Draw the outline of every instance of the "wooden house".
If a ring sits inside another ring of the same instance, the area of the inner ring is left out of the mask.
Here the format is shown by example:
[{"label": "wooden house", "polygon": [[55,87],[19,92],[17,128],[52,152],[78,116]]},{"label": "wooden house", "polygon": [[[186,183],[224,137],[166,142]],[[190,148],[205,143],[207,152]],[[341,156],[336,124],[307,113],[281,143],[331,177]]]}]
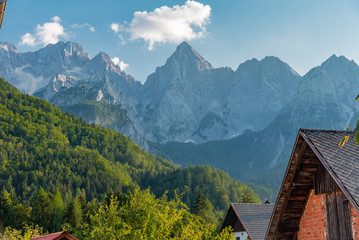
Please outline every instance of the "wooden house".
[{"label": "wooden house", "polygon": [[0,30],[1,28],[3,19],[5,11],[7,0],[0,0]]},{"label": "wooden house", "polygon": [[[298,133],[295,144],[274,209],[266,235],[266,240],[295,239],[300,240],[304,239],[308,240],[315,239],[319,240],[330,239],[359,239],[359,146],[355,140],[355,132],[344,131],[314,130],[301,129]],[[339,144],[346,136],[350,137],[342,148]]]},{"label": "wooden house", "polygon": [[32,238],[32,240],[78,240],[78,239],[74,237],[67,232],[65,231],[61,231],[63,232],[52,233],[52,234],[40,236]]},{"label": "wooden house", "polygon": [[274,205],[270,204],[268,201],[263,204],[258,204],[236,203],[231,203],[222,226],[222,229],[231,226],[233,230],[233,234],[236,240],[248,240],[246,239],[255,240],[264,240],[266,232],[272,213]]}]

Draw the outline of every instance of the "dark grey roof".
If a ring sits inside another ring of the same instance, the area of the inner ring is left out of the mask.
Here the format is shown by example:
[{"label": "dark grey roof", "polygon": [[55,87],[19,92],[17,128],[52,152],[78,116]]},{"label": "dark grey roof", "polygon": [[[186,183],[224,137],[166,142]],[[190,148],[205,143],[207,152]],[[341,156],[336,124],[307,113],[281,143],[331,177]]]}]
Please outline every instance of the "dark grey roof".
[{"label": "dark grey roof", "polygon": [[230,204],[236,212],[252,240],[264,240],[271,216],[273,209],[274,205],[270,204],[257,204],[235,203]]},{"label": "dark grey roof", "polygon": [[[331,169],[338,184],[341,188],[345,187],[342,190],[346,195],[349,194],[348,198],[352,198],[358,207],[359,199],[359,146],[355,140],[355,131],[342,131],[320,130],[315,130],[301,129],[307,139],[313,144],[312,148],[315,148],[323,160],[327,163],[327,167]],[[339,145],[340,141],[346,136],[350,136],[348,142],[341,148]]]}]

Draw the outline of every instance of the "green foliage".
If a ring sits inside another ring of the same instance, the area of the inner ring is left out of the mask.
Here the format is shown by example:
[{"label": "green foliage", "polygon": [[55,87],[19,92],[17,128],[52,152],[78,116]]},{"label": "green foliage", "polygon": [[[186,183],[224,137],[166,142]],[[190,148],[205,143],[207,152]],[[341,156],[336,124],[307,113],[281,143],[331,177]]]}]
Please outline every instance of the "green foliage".
[{"label": "green foliage", "polygon": [[260,203],[260,202],[257,196],[253,191],[251,188],[247,187],[245,187],[243,193],[242,191],[241,202],[244,203]]},{"label": "green foliage", "polygon": [[213,225],[206,223],[203,219],[188,212],[186,205],[182,203],[178,197],[170,200],[164,195],[158,199],[147,190],[143,191],[136,190],[133,194],[129,193],[119,201],[119,200],[111,198],[108,204],[101,204],[99,210],[95,214],[89,215],[90,223],[85,223],[76,228],[68,226],[65,229],[71,232],[80,239],[102,239],[106,240],[121,239],[216,239],[232,239],[231,232],[226,230],[219,238],[214,229]]},{"label": "green foliage", "polygon": [[0,239],[5,240],[30,240],[34,237],[42,235],[48,233],[43,233],[42,228],[37,227],[39,226],[33,227],[26,226],[23,230],[17,230],[10,227],[7,227],[3,234],[0,233]]},{"label": "green foliage", "polygon": [[[189,206],[193,206],[195,200],[200,190],[203,194],[203,198],[208,199],[213,205],[215,211],[223,210],[228,208],[230,202],[241,202],[242,192],[248,187],[242,184],[238,181],[230,178],[228,174],[221,170],[211,168],[210,166],[189,166],[182,169],[177,169],[148,178],[143,188],[151,187],[151,190],[157,195],[161,195],[165,192],[163,186],[166,186],[167,190],[174,189],[173,192],[169,191],[169,197],[174,197],[174,193],[176,192],[182,194],[182,200]],[[255,195],[255,198],[250,200],[249,202],[260,202],[259,198]]]},{"label": "green foliage", "polygon": [[[263,159],[262,155],[267,153],[265,159],[277,158],[276,156],[268,154],[274,152],[266,149],[267,145],[260,149],[252,149],[256,147],[248,140],[255,138],[259,139],[263,137],[258,133],[247,132],[242,135],[225,141],[212,141],[200,144],[173,142],[168,142],[164,144],[149,142],[149,146],[153,152],[156,152],[159,156],[170,159],[175,163],[184,166],[192,164],[197,166],[200,165],[207,164],[213,167],[225,170],[231,177],[245,181],[256,181],[250,185],[257,190],[256,192],[260,197],[262,199],[269,199],[274,202],[276,198],[278,190],[277,188],[278,182],[281,182],[284,173],[273,174],[268,178],[258,179],[258,176],[262,176],[266,174],[267,168],[266,169],[267,162],[263,160],[252,163],[248,159]],[[267,181],[270,179],[275,179],[272,181]],[[260,182],[264,184],[259,184]]]}]

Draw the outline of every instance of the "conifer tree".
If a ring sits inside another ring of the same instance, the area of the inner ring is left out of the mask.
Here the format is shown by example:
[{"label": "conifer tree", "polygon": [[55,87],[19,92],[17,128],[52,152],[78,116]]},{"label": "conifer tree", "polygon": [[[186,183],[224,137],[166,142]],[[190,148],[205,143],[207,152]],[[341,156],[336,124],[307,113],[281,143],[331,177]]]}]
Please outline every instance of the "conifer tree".
[{"label": "conifer tree", "polygon": [[64,205],[62,197],[58,188],[57,189],[54,195],[49,204],[48,210],[50,215],[50,224],[49,229],[53,232],[61,230],[61,227],[63,223],[64,213]]},{"label": "conifer tree", "polygon": [[0,194],[0,230],[4,230],[4,227],[9,226],[12,222],[14,220],[14,216],[13,205],[10,195],[5,188],[3,188]]},{"label": "conifer tree", "polygon": [[203,197],[203,195],[200,189],[198,192],[198,194],[195,199],[194,203],[190,210],[191,213],[198,215],[200,215],[200,212],[201,214],[203,208],[204,208],[205,201]]},{"label": "conifer tree", "polygon": [[49,224],[49,215],[48,211],[49,203],[49,197],[47,193],[45,193],[44,189],[41,187],[36,194],[34,198],[32,207],[31,216],[32,222],[36,225],[42,226],[47,228]]},{"label": "conifer tree", "polygon": [[72,226],[76,228],[81,224],[83,215],[82,212],[81,205],[79,200],[77,196],[76,198],[72,199],[74,200],[69,204],[67,211],[67,222]]}]

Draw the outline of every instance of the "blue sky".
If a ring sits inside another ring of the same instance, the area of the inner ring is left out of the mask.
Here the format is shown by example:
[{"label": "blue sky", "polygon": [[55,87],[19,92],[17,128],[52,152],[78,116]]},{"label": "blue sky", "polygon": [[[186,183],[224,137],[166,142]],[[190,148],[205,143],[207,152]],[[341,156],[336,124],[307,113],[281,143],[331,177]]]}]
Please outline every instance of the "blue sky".
[{"label": "blue sky", "polygon": [[12,42],[20,51],[35,51],[49,42],[60,40],[78,42],[92,57],[101,51],[108,54],[130,74],[143,83],[147,76],[154,71],[157,66],[162,66],[181,41],[186,40],[206,59],[215,67],[228,66],[235,70],[243,61],[253,58],[261,59],[266,56],[277,56],[290,65],[298,72],[303,75],[311,68],[320,64],[333,54],[342,55],[359,63],[359,1],[305,0],[270,0],[223,0],[219,1],[209,0],[188,1],[168,0],[104,0],[100,1],[84,0],[64,0],[60,1],[50,0],[8,0],[7,7],[0,35],[0,41]]}]

